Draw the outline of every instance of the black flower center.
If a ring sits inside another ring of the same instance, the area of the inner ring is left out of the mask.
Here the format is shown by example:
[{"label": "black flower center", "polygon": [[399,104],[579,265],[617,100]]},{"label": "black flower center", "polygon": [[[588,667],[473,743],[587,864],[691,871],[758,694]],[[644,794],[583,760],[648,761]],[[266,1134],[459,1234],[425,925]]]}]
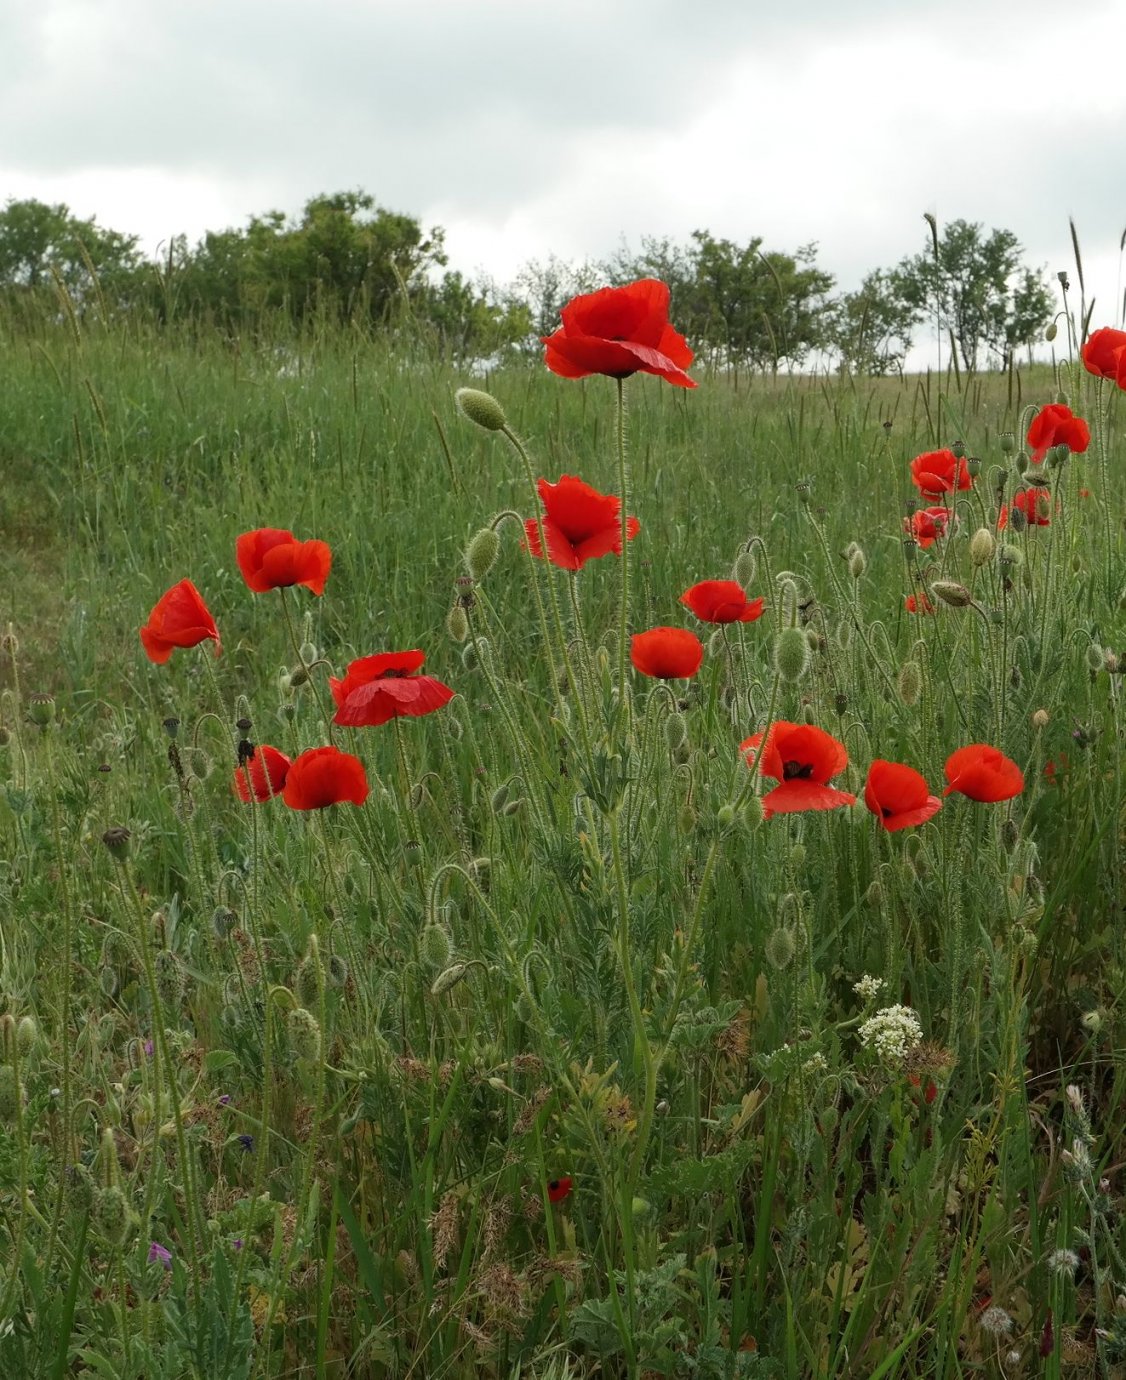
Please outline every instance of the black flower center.
[{"label": "black flower center", "polygon": [[812,778],[813,764],[804,764],[794,760],[783,763],[783,781],[798,779],[808,780]]}]

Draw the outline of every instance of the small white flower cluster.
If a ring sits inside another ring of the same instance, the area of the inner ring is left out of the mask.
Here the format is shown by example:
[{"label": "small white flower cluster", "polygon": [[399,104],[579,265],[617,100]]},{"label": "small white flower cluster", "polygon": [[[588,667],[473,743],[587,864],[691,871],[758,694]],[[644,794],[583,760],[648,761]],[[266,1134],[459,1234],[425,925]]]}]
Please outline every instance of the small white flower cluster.
[{"label": "small white flower cluster", "polygon": [[884,979],[865,974],[853,986],[853,991],[866,1003],[874,1000],[885,985]]},{"label": "small white flower cluster", "polygon": [[811,1077],[828,1071],[828,1062],[821,1051],[816,1051],[801,1065],[803,1074]]},{"label": "small white flower cluster", "polygon": [[895,1005],[878,1011],[861,1025],[858,1032],[861,1044],[866,1048],[872,1046],[884,1062],[902,1061],[908,1052],[922,1041],[922,1029],[917,1015],[912,1008],[901,1005]]}]

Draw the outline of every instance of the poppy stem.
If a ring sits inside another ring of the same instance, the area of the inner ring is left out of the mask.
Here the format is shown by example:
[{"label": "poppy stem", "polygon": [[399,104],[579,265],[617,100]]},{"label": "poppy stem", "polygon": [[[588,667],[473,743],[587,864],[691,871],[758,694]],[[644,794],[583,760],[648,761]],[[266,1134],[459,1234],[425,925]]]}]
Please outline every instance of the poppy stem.
[{"label": "poppy stem", "polygon": [[619,636],[619,710],[624,713],[627,730],[630,722],[631,705],[627,675],[629,591],[628,488],[628,467],[626,437],[627,409],[624,377],[616,379],[617,389],[617,444],[620,532],[621,592]]},{"label": "poppy stem", "polygon": [[286,589],[283,585],[278,591],[280,596],[283,615],[292,647],[305,683],[311,685],[320,712],[325,723],[329,741],[333,745],[333,716],[327,713],[321,692],[311,673],[311,665],[304,660],[294,626],[286,597]]}]

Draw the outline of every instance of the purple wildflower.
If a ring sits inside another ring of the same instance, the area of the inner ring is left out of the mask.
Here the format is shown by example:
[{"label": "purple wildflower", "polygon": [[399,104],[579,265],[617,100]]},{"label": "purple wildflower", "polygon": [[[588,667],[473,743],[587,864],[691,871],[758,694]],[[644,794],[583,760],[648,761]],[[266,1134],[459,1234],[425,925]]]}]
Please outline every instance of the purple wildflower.
[{"label": "purple wildflower", "polygon": [[167,1270],[171,1270],[172,1255],[171,1251],[159,1242],[153,1241],[150,1245],[147,1261],[151,1264],[159,1262]]}]

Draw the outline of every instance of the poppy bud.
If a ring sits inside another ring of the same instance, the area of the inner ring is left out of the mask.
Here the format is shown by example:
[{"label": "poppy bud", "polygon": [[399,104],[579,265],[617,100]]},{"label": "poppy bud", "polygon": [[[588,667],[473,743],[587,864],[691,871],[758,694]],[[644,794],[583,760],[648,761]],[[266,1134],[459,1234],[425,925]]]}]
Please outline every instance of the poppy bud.
[{"label": "poppy bud", "polygon": [[520,797],[513,800],[509,800],[505,805],[502,812],[503,816],[508,817],[513,816],[522,811],[526,803],[526,798]]},{"label": "poppy bud", "polygon": [[1026,513],[1021,508],[1014,506],[1009,513],[1009,525],[1012,531],[1016,533],[1020,533],[1026,530],[1028,525]]},{"label": "poppy bud", "polygon": [[983,527],[974,532],[969,544],[969,551],[971,562],[975,567],[980,567],[989,563],[995,554],[996,542],[992,533],[987,527]]},{"label": "poppy bud", "polygon": [[303,1006],[310,1007],[318,1004],[320,988],[323,982],[323,970],[319,956],[319,947],[315,933],[309,936],[309,943],[306,953],[298,967],[294,979],[294,992]]},{"label": "poppy bud", "polygon": [[881,884],[878,880],[874,880],[868,887],[865,893],[865,902],[872,908],[877,909],[883,904],[883,889]]},{"label": "poppy bud", "polygon": [[318,660],[319,655],[319,651],[316,645],[310,641],[306,641],[299,647],[299,658],[306,666],[310,666]]},{"label": "poppy bud", "polygon": [[948,605],[955,608],[963,608],[969,606],[973,601],[970,593],[960,582],[940,580],[935,582],[931,586],[932,593]]},{"label": "poppy bud", "polygon": [[455,394],[455,404],[465,417],[482,428],[491,431],[503,431],[507,425],[505,414],[496,399],[484,391],[470,388],[459,388]]},{"label": "poppy bud", "polygon": [[922,689],[922,673],[919,663],[913,660],[909,660],[903,664],[899,671],[898,682],[898,689],[901,699],[906,706],[913,706],[918,702]]},{"label": "poppy bud", "polygon": [[177,956],[166,949],[156,954],[155,965],[156,986],[161,1000],[166,1006],[178,1008],[183,999],[186,988],[187,976]]},{"label": "poppy bud", "polygon": [[681,833],[686,834],[692,832],[697,822],[697,813],[692,804],[686,801],[678,813],[678,827]]},{"label": "poppy bud", "polygon": [[761,796],[753,795],[746,802],[743,812],[743,817],[748,829],[752,831],[762,823],[765,817],[765,807]]},{"label": "poppy bud", "polygon": [[113,826],[105,831],[102,836],[102,842],[116,861],[123,862],[129,857],[131,832],[123,826]]},{"label": "poppy bud", "polygon": [[806,850],[804,845],[800,843],[795,843],[791,850],[789,860],[789,866],[794,873],[800,873],[804,866],[806,858]]},{"label": "poppy bud", "polygon": [[451,990],[463,980],[468,970],[469,964],[459,962],[451,965],[443,970],[434,981],[430,990],[432,996],[440,996]]},{"label": "poppy bud", "polygon": [[1017,455],[1014,466],[1017,473],[1022,476],[1027,472],[1029,465],[1029,458],[1023,451]]},{"label": "poppy bud", "polygon": [[302,666],[298,666],[287,672],[286,681],[289,689],[297,689],[303,686],[309,682],[310,676],[306,667]]},{"label": "poppy bud", "polygon": [[1019,828],[1015,820],[1010,817],[1003,822],[1001,830],[1001,842],[1006,851],[1011,853],[1019,841]]},{"label": "poppy bud", "polygon": [[764,947],[764,954],[771,967],[780,971],[785,969],[793,961],[796,951],[796,945],[792,929],[785,927],[778,927],[767,937]]},{"label": "poppy bud", "polygon": [[1007,431],[1000,434],[999,439],[999,447],[1002,453],[1008,455],[1014,453],[1016,448],[1016,438],[1013,432]]},{"label": "poppy bud", "polygon": [[810,651],[808,641],[803,630],[796,627],[785,627],[776,639],[774,651],[774,663],[777,674],[784,680],[790,683],[796,683],[808,669]]},{"label": "poppy bud", "polygon": [[468,635],[469,631],[468,617],[464,609],[459,603],[454,605],[450,610],[446,619],[446,630],[451,639],[458,643],[463,643]]},{"label": "poppy bud", "polygon": [[290,1048],[295,1056],[313,1062],[319,1061],[321,1054],[321,1033],[319,1024],[310,1011],[299,1006],[288,1013],[287,1025]]},{"label": "poppy bud", "polygon": [[38,727],[46,727],[52,723],[55,717],[55,698],[49,694],[35,692],[29,695],[27,701],[27,711],[29,720]]},{"label": "poppy bud", "polygon": [[347,962],[339,955],[334,953],[330,957],[327,965],[326,974],[328,984],[336,989],[341,989],[346,985],[349,974]]},{"label": "poppy bud", "polygon": [[465,566],[469,576],[478,583],[485,578],[494,566],[499,556],[501,544],[497,531],[491,527],[486,527],[479,530],[469,542],[464,555]]},{"label": "poppy bud", "polygon": [[965,443],[961,440],[957,440],[951,443],[950,450],[956,459],[961,459],[966,456],[967,450]]},{"label": "poppy bud", "polygon": [[667,745],[670,752],[675,752],[683,746],[687,738],[687,730],[684,717],[678,713],[671,713],[665,721],[665,733]]},{"label": "poppy bud", "polygon": [[1046,727],[1050,719],[1048,711],[1042,708],[1038,708],[1031,716],[1031,721],[1034,728],[1039,731]]},{"label": "poppy bud", "polygon": [[716,823],[724,830],[728,829],[735,822],[736,816],[733,806],[729,804],[725,804],[718,809],[716,813]]},{"label": "poppy bud", "polygon": [[11,625],[9,625],[8,629],[0,638],[0,649],[13,657],[19,652],[20,646],[18,639]]},{"label": "poppy bud", "polygon": [[67,1174],[67,1197],[71,1205],[80,1212],[87,1212],[92,1209],[97,1189],[96,1182],[88,1167],[80,1162],[69,1167]]},{"label": "poppy bud", "polygon": [[1056,337],[1058,328],[1056,322],[1052,321],[1045,330],[1044,336],[1044,340],[1049,343],[1053,341]]},{"label": "poppy bud", "polygon": [[17,1047],[22,1055],[26,1055],[32,1048],[37,1041],[39,1032],[35,1019],[28,1014],[19,1019],[16,1030],[16,1041]]},{"label": "poppy bud", "polygon": [[1098,1034],[1102,1027],[1103,1023],[1103,1015],[1100,1010],[1094,1009],[1083,1014],[1080,1021],[1082,1028],[1091,1034]]},{"label": "poppy bud", "polygon": [[112,1245],[120,1245],[126,1237],[130,1224],[131,1212],[124,1191],[119,1184],[112,1184],[97,1191],[94,1198],[93,1213],[94,1220],[103,1237]]},{"label": "poppy bud", "polygon": [[756,571],[756,560],[752,550],[743,550],[738,554],[733,567],[733,579],[746,590],[753,582]]},{"label": "poppy bud", "polygon": [[791,626],[797,622],[798,591],[793,579],[784,578],[780,580],[779,597],[779,603],[782,623],[787,626]]},{"label": "poppy bud", "polygon": [[1103,649],[1095,643],[1090,643],[1086,653],[1086,663],[1090,672],[1094,674],[1103,669],[1105,658]]},{"label": "poppy bud", "polygon": [[649,1221],[654,1215],[652,1205],[648,1200],[635,1196],[631,1202],[631,1212],[634,1222],[643,1224]]},{"label": "poppy bud", "polygon": [[420,950],[424,960],[428,965],[436,969],[442,969],[448,964],[452,948],[450,935],[443,925],[432,923],[424,927],[420,936]]}]

